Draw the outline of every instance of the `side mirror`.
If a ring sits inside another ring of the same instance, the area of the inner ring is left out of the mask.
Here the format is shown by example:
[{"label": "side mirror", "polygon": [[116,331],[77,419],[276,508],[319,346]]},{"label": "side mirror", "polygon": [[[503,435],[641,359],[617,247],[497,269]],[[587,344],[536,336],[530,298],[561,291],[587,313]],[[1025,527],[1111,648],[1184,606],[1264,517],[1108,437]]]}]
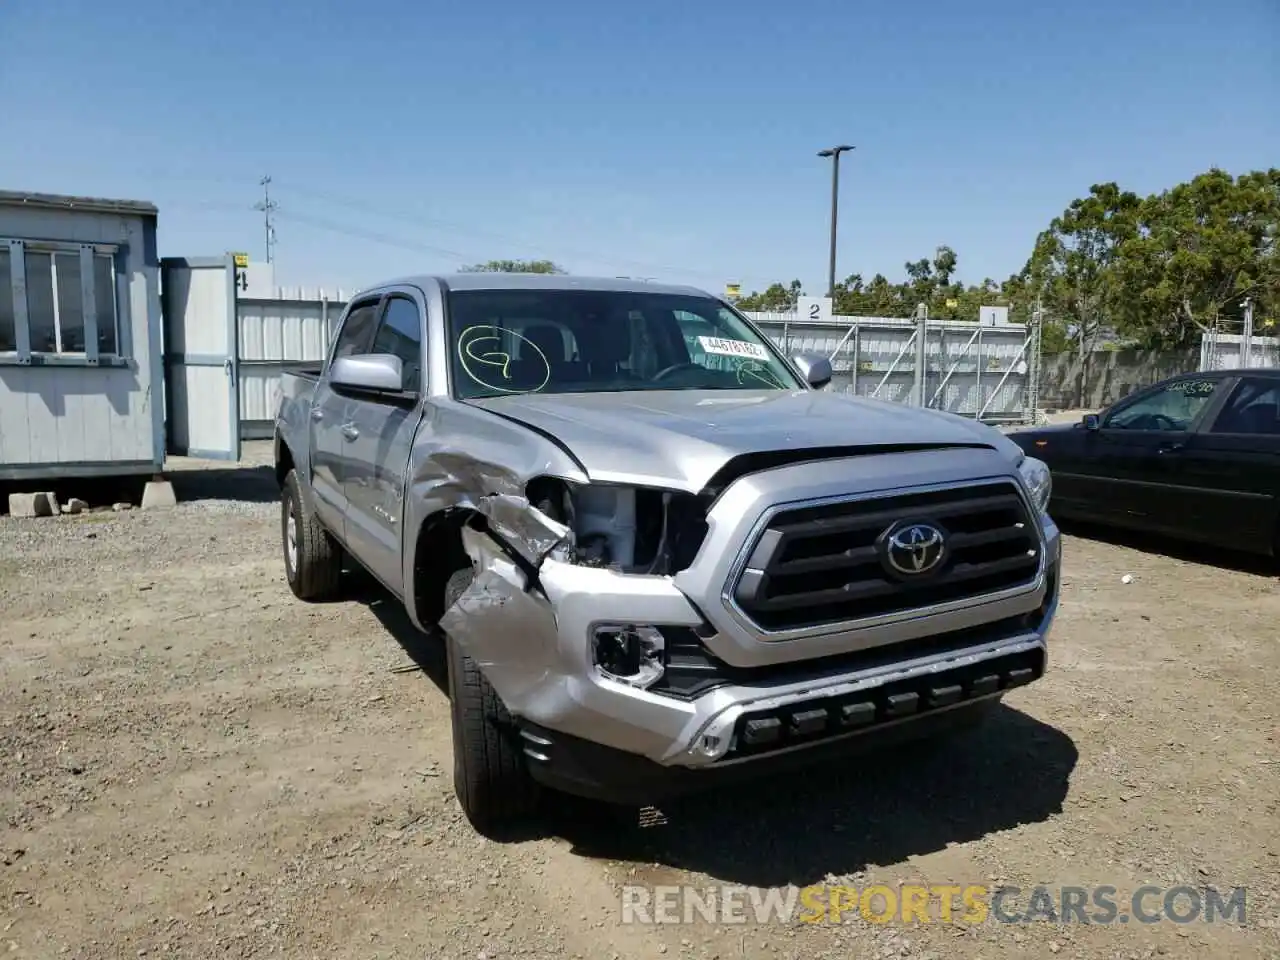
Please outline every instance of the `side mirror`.
[{"label": "side mirror", "polygon": [[792,358],[794,363],[806,381],[814,388],[820,388],[826,385],[831,381],[833,374],[830,362],[826,357],[810,354],[797,354]]},{"label": "side mirror", "polygon": [[396,356],[388,354],[369,354],[336,358],[330,368],[329,380],[333,385],[350,389],[379,393],[398,392],[403,391],[403,376],[401,360]]},{"label": "side mirror", "polygon": [[1081,422],[1084,428],[1089,431],[1097,431],[1100,427],[1100,418],[1099,414],[1094,413],[1084,414]]}]

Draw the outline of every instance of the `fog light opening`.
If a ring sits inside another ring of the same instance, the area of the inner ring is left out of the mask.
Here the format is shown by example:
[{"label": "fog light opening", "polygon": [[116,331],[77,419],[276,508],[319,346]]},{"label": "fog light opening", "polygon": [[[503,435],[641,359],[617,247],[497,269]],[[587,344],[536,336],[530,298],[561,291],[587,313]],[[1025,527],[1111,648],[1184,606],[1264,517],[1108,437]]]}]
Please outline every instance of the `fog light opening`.
[{"label": "fog light opening", "polygon": [[664,673],[665,644],[663,634],[655,627],[648,624],[598,627],[593,638],[593,660],[599,673],[605,678],[643,689],[653,685]]},{"label": "fog light opening", "polygon": [[734,738],[734,728],[737,714],[733,710],[716,718],[695,737],[688,748],[689,754],[701,760],[715,760],[721,758],[731,749]]}]

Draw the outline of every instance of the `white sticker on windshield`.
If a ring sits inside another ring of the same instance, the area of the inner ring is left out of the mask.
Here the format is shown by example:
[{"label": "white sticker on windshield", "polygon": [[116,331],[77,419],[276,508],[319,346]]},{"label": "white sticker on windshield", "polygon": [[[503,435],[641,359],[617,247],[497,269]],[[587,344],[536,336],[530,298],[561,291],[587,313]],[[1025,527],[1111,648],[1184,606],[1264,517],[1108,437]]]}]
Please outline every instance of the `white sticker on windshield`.
[{"label": "white sticker on windshield", "polygon": [[717,338],[699,335],[698,340],[705,353],[759,360],[769,360],[769,353],[762,345],[733,339]]}]

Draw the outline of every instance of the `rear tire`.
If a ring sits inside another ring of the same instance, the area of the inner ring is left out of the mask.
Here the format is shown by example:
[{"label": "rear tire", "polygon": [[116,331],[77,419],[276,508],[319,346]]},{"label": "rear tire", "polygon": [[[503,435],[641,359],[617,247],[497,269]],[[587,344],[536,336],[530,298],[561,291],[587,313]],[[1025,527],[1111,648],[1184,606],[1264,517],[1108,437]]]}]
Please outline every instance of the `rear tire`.
[{"label": "rear tire", "polygon": [[[454,639],[446,635],[449,695],[451,702],[455,792],[465,814],[475,829],[483,835],[494,836],[512,828],[535,811],[539,796],[537,784],[531,777],[521,750],[516,726],[505,706],[474,660],[464,652]],[[470,568],[453,573],[446,585],[445,610],[449,609],[472,581],[474,574]]]},{"label": "rear tire", "polygon": [[281,522],[282,541],[286,578],[293,593],[300,599],[313,602],[331,599],[337,595],[340,586],[342,550],[316,516],[308,498],[303,495],[297,472],[290,469],[282,489]]}]

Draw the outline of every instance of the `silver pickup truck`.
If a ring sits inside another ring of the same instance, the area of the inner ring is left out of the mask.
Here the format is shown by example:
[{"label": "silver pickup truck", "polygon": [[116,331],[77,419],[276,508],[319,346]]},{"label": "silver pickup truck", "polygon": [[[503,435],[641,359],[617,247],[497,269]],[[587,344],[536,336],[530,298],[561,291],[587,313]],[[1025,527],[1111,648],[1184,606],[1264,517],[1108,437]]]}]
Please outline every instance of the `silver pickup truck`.
[{"label": "silver pickup truck", "polygon": [[447,644],[457,795],[471,822],[483,832],[505,829],[529,813],[544,788],[634,805],[741,777],[763,775],[975,721],[1007,691],[1041,677],[1058,596],[1060,536],[1048,513],[1049,471],[996,430],[957,416],[827,392],[832,367],[824,357],[786,357],[731,305],[696,289],[621,280],[476,274],[402,279],[364,292],[349,303],[321,371],[286,376],[275,438],[286,577],[296,596],[312,601],[335,594],[345,555],[366,569],[403,603],[416,626]]}]

